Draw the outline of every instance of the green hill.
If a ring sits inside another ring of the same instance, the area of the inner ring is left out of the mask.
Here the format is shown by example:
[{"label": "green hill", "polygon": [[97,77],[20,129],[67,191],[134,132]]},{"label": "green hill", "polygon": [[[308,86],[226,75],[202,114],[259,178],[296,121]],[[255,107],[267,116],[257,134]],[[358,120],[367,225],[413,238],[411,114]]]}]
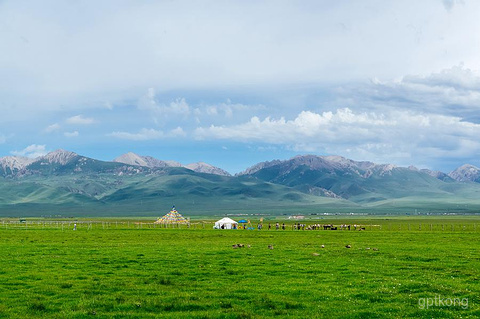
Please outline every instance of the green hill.
[{"label": "green hill", "polygon": [[[91,159],[68,151],[58,150],[31,162],[9,159],[5,163],[17,165],[15,170],[4,170],[0,182],[0,216],[36,216],[41,215],[82,216],[122,216],[131,215],[158,216],[164,213],[173,205],[194,215],[217,215],[241,213],[256,214],[309,214],[362,212],[403,214],[417,211],[426,212],[480,212],[480,183],[457,182],[452,179],[439,179],[422,170],[395,167],[391,165],[379,165],[368,162],[357,162],[339,157],[299,156],[287,161],[277,161],[261,163],[237,176],[227,176],[196,172],[183,167],[148,167],[115,162],[107,162]],[[20,163],[27,163],[21,168]]]}]

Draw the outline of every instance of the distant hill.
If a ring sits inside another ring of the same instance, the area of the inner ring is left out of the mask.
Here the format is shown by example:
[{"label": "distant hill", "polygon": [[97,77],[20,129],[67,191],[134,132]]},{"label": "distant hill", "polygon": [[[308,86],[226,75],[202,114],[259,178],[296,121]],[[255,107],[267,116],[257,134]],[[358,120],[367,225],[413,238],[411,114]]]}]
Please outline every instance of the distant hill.
[{"label": "distant hill", "polygon": [[479,170],[471,165],[465,165],[449,174],[410,167],[406,168],[385,164],[355,161],[338,156],[297,156],[288,160],[276,160],[257,164],[234,176],[221,169],[202,162],[184,166],[174,161],[165,161],[132,153],[125,154],[110,162],[93,159],[65,150],[58,150],[34,159],[10,156],[0,158],[0,216],[53,215],[142,215],[157,216],[173,205],[196,214],[255,213],[284,214],[337,212],[402,213],[418,210],[439,212],[462,211],[480,211],[480,197]]},{"label": "distant hill", "polygon": [[448,176],[455,180],[463,182],[473,182],[480,183],[480,169],[472,165],[466,164],[462,166],[449,173]]},{"label": "distant hill", "polygon": [[[58,150],[33,160],[0,159],[7,164],[0,179],[0,216],[32,215],[147,215],[156,216],[174,204],[181,208],[201,214],[221,214],[227,212],[263,211],[268,210],[276,212],[315,206],[334,206],[345,207],[350,205],[345,201],[336,202],[330,199],[309,195],[282,185],[277,185],[248,177],[241,178],[210,173],[197,172],[188,168],[175,166],[150,167],[134,164],[100,161],[63,150]],[[216,169],[206,164],[199,164],[194,169]]]},{"label": "distant hill", "polygon": [[198,162],[196,163],[192,163],[185,166],[187,168],[192,170],[196,172],[212,174],[226,176],[231,176],[231,174],[226,171],[222,169],[206,163],[202,162]]},{"label": "distant hill", "polygon": [[183,167],[187,168],[196,172],[213,174],[218,175],[226,176],[230,176],[230,174],[224,170],[209,164],[203,162],[199,162],[190,164],[184,166],[178,162],[172,161],[165,161],[161,160],[148,156],[141,156],[131,152],[120,156],[113,160],[115,162],[146,167],[152,168],[173,167]]},{"label": "distant hill", "polygon": [[180,163],[173,161],[165,161],[154,158],[150,156],[141,156],[136,154],[132,152],[130,152],[120,156],[113,160],[113,162],[122,163],[130,165],[142,166],[151,168],[172,167],[183,167]]},{"label": "distant hill", "polygon": [[[446,199],[457,200],[461,202],[461,198],[472,195],[465,189],[469,189],[474,193],[480,191],[480,185],[466,185],[455,182],[455,175],[448,176],[440,172],[434,172],[427,170],[419,170],[412,167],[408,168],[397,167],[389,164],[375,164],[371,162],[359,162],[336,156],[319,156],[309,155],[305,156],[297,156],[288,160],[259,163],[236,176],[251,176],[266,181],[291,187],[305,193],[336,198],[342,198],[360,204],[370,204],[391,201],[402,198],[415,198],[415,200],[441,198],[441,203]],[[469,202],[474,198],[468,197]],[[469,170],[472,174],[474,170]]]}]

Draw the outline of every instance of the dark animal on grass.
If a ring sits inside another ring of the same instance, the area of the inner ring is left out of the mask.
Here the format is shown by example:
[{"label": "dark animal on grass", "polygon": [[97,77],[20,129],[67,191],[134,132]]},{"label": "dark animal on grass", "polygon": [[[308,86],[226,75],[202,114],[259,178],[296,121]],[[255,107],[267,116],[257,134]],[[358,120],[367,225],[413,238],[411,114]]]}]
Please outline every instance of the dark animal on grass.
[{"label": "dark animal on grass", "polygon": [[344,247],[348,248],[351,248],[351,245],[347,245]]}]

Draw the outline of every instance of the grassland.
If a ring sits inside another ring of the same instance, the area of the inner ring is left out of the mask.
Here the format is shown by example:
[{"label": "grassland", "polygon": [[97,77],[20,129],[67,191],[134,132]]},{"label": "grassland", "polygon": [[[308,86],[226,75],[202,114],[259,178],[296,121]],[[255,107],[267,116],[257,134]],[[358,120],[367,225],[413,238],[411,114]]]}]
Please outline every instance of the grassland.
[{"label": "grassland", "polygon": [[[32,219],[25,223],[0,222],[0,318],[126,318],[265,318],[277,316],[293,318],[476,318],[480,316],[479,298],[480,284],[480,221],[479,217],[425,218],[404,218],[338,217],[331,220],[319,220],[318,223],[356,223],[366,226],[364,231],[294,231],[289,223],[285,230],[238,230],[224,231],[211,229],[211,223],[198,223],[188,228],[155,228],[150,224],[139,224],[131,220],[98,220],[94,223],[79,221],[74,232],[72,222],[46,222]],[[421,310],[419,298],[468,298],[468,305],[434,305]],[[238,242],[252,247],[233,249],[232,245]]]}]

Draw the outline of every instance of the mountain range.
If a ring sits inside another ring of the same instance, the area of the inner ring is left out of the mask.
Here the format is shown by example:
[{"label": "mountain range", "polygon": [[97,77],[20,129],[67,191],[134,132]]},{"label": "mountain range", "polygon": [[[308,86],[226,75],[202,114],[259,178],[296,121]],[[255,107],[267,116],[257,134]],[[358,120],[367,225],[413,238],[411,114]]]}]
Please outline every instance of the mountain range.
[{"label": "mountain range", "polygon": [[471,165],[464,165],[449,173],[363,161],[355,161],[339,156],[317,156],[313,155],[297,156],[288,160],[276,160],[259,163],[233,176],[221,168],[202,162],[184,165],[174,161],[165,161],[132,153],[122,155],[111,161],[102,161],[82,156],[66,150],[58,150],[34,159],[12,156],[0,157],[0,216],[53,215],[158,215],[174,204],[197,215],[251,212],[275,214],[296,213],[355,212],[386,213],[410,213],[414,211],[433,212],[477,212],[480,208],[480,169]]}]

